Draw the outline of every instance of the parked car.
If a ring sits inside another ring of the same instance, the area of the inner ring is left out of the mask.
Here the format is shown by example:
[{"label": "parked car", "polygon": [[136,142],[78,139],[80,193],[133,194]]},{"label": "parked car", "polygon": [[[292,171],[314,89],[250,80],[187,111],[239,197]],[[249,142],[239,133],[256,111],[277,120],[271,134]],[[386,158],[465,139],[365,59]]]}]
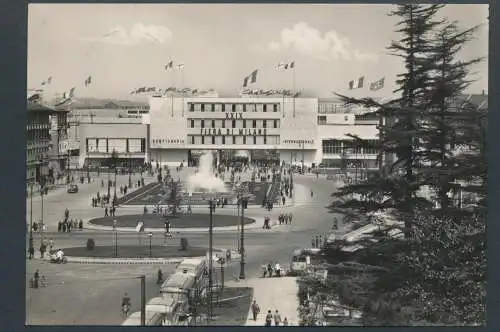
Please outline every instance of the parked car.
[{"label": "parked car", "polygon": [[72,194],[77,193],[78,191],[78,186],[74,184],[73,184],[69,185],[69,186],[67,190],[67,193]]}]

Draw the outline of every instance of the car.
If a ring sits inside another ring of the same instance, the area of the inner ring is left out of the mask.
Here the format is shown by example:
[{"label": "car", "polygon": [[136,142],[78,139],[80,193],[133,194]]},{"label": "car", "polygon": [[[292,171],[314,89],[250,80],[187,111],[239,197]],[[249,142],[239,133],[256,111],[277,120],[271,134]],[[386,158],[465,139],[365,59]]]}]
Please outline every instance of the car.
[{"label": "car", "polygon": [[69,186],[67,190],[67,193],[71,194],[79,192],[78,191],[78,186],[73,184]]}]

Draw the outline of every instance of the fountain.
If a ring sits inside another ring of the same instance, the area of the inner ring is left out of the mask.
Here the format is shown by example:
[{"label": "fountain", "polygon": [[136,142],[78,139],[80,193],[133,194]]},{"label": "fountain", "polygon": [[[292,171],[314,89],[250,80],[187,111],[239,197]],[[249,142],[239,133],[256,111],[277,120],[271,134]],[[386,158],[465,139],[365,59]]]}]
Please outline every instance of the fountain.
[{"label": "fountain", "polygon": [[213,163],[213,157],[212,153],[204,153],[200,158],[199,167],[199,171],[187,177],[187,190],[189,193],[200,192],[210,192],[208,193],[226,192],[228,191],[223,180],[219,178],[214,176],[212,167]]}]

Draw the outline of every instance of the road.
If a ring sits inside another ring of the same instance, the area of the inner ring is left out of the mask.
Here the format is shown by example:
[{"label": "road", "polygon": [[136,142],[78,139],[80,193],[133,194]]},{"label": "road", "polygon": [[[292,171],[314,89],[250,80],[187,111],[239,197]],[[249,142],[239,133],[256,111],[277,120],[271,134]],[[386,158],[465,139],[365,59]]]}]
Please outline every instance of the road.
[{"label": "road", "polygon": [[[93,279],[104,278],[111,276],[134,276],[144,273],[148,276],[148,288],[151,297],[155,295],[154,279],[158,266],[123,266],[81,265],[75,264],[59,265],[49,264],[36,260],[27,263],[27,271],[30,277],[37,268],[51,280],[67,280],[69,286],[50,286],[43,289],[29,290],[27,295],[30,306],[30,321],[35,324],[111,324],[118,324],[122,321],[115,311],[109,313],[102,308],[115,308],[119,311],[119,300],[124,289],[135,293],[138,288],[137,280],[124,280],[78,284],[82,279],[80,275],[94,276]],[[291,225],[283,225],[270,230],[254,229],[245,234],[246,265],[245,270],[247,278],[261,274],[261,265],[271,261],[278,262],[283,266],[288,266],[294,249],[311,246],[311,237],[319,233],[326,233],[331,229],[333,217],[325,208],[331,201],[331,194],[335,190],[333,182],[320,177],[319,179],[311,176],[295,176],[295,184],[307,188],[313,188],[314,196],[303,197],[297,207],[275,208],[270,214],[262,209],[248,209],[245,214],[250,217],[268,215],[275,220],[281,211],[292,212],[293,220]],[[57,246],[63,247],[85,245],[87,238],[93,238],[97,245],[113,245],[114,233],[90,231],[51,234]],[[214,232],[214,246],[235,249],[237,245],[237,234],[233,232]],[[180,237],[185,237],[192,246],[208,246],[207,232],[194,233],[186,232],[168,241],[178,243]],[[119,237],[119,243],[132,244],[138,242],[137,235],[121,233]],[[234,262],[226,269],[226,278],[239,276],[240,268],[238,262]],[[56,314],[43,307],[44,302],[57,307],[64,311],[69,309],[69,314]],[[82,189],[78,196],[92,193],[95,189]],[[165,240],[159,235],[153,237],[153,243],[161,243]],[[46,301],[39,299],[45,291],[47,297]],[[93,292],[84,292],[87,284]],[[58,290],[67,293],[60,297]],[[85,308],[80,309],[80,301]],[[137,303],[138,297],[133,295]],[[76,281],[72,286],[71,280]],[[95,309],[91,304],[95,302]],[[65,206],[59,213],[64,211]]]}]

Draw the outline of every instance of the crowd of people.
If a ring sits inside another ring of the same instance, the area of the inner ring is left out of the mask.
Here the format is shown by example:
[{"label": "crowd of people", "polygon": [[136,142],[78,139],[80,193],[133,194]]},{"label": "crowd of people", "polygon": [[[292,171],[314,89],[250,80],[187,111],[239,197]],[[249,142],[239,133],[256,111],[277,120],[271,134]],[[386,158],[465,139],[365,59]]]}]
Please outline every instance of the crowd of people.
[{"label": "crowd of people", "polygon": [[[272,310],[268,310],[265,317],[265,326],[267,327],[271,327],[274,321],[274,326],[288,326],[289,324],[287,317],[284,317],[282,320],[281,313],[276,308],[274,314],[273,315]],[[258,316],[260,313],[260,307],[256,301],[255,299],[252,303],[251,308],[253,319],[255,321],[257,321]]]}]

